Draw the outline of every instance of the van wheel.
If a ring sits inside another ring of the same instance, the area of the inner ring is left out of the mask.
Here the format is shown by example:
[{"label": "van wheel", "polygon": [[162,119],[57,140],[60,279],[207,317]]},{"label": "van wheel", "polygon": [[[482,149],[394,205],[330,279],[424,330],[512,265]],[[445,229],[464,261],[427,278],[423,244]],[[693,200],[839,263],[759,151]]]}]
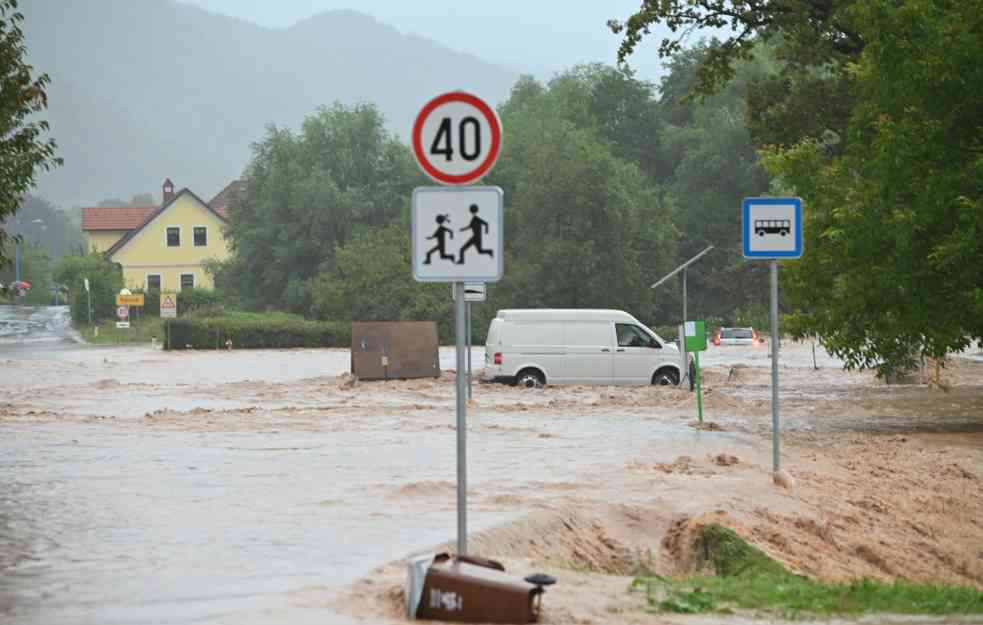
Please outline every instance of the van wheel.
[{"label": "van wheel", "polygon": [[533,369],[526,369],[519,373],[516,378],[516,385],[521,387],[530,388],[542,388],[545,384],[545,380],[542,373]]},{"label": "van wheel", "polygon": [[672,385],[674,386],[679,384],[679,375],[675,369],[665,368],[657,371],[653,377],[652,382],[653,385]]}]

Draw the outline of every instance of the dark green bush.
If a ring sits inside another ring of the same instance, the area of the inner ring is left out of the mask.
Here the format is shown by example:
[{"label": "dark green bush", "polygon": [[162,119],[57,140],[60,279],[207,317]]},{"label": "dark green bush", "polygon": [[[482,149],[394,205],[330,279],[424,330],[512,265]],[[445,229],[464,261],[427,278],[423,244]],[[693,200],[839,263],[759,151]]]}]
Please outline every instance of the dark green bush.
[{"label": "dark green bush", "polygon": [[221,312],[224,302],[220,294],[214,290],[201,288],[189,288],[181,290],[178,294],[177,302],[178,308],[178,315],[183,316],[193,312],[199,312],[206,311],[212,313],[216,313]]},{"label": "dark green bush", "polygon": [[165,325],[165,345],[167,349],[224,349],[228,340],[234,349],[253,348],[338,347],[349,347],[351,340],[351,325],[345,322],[310,321],[282,316],[265,317],[260,315],[232,314],[219,316],[197,316],[168,320]]},{"label": "dark green bush", "polygon": [[88,319],[89,294],[84,288],[84,281],[87,277],[90,283],[93,324],[105,319],[114,319],[116,310],[115,296],[123,286],[123,275],[119,266],[106,260],[101,254],[94,253],[84,256],[71,256],[61,258],[54,271],[54,281],[68,286],[71,317],[75,323],[86,323]]}]

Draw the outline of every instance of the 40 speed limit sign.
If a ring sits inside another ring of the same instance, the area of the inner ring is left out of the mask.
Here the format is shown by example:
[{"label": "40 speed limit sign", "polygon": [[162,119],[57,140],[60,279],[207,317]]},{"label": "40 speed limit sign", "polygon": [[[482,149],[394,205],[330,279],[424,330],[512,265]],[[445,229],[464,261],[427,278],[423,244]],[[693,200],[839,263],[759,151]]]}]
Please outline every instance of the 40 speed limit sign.
[{"label": "40 speed limit sign", "polygon": [[467,185],[480,179],[493,167],[500,153],[502,138],[501,124],[495,111],[480,98],[465,92],[451,92],[437,96],[425,105],[416,118],[412,133],[412,141],[415,157],[422,170],[436,182],[448,185]]}]

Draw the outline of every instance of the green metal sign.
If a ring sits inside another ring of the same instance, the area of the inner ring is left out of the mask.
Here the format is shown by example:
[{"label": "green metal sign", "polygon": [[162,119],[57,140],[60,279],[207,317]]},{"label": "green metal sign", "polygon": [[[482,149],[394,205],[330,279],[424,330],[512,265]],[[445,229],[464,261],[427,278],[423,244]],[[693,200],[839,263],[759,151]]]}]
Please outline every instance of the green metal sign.
[{"label": "green metal sign", "polygon": [[707,347],[707,340],[704,321],[687,321],[684,325],[684,331],[685,351],[690,352],[706,351]]}]

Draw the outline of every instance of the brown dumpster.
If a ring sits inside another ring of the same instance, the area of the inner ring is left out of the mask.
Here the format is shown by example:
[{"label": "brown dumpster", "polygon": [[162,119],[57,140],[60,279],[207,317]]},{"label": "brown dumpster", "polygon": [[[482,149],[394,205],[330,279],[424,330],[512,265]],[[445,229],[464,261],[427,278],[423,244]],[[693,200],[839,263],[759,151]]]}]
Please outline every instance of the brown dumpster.
[{"label": "brown dumpster", "polygon": [[378,380],[440,377],[437,324],[431,321],[395,321],[391,322],[352,322],[351,373],[358,378],[365,380]]},{"label": "brown dumpster", "polygon": [[[452,557],[447,553],[415,560],[410,565],[410,579],[407,595],[407,608],[411,617],[433,620],[479,623],[532,623],[538,620],[543,586],[504,573],[504,566],[495,561],[470,556]],[[424,574],[422,588],[418,579]]]}]

